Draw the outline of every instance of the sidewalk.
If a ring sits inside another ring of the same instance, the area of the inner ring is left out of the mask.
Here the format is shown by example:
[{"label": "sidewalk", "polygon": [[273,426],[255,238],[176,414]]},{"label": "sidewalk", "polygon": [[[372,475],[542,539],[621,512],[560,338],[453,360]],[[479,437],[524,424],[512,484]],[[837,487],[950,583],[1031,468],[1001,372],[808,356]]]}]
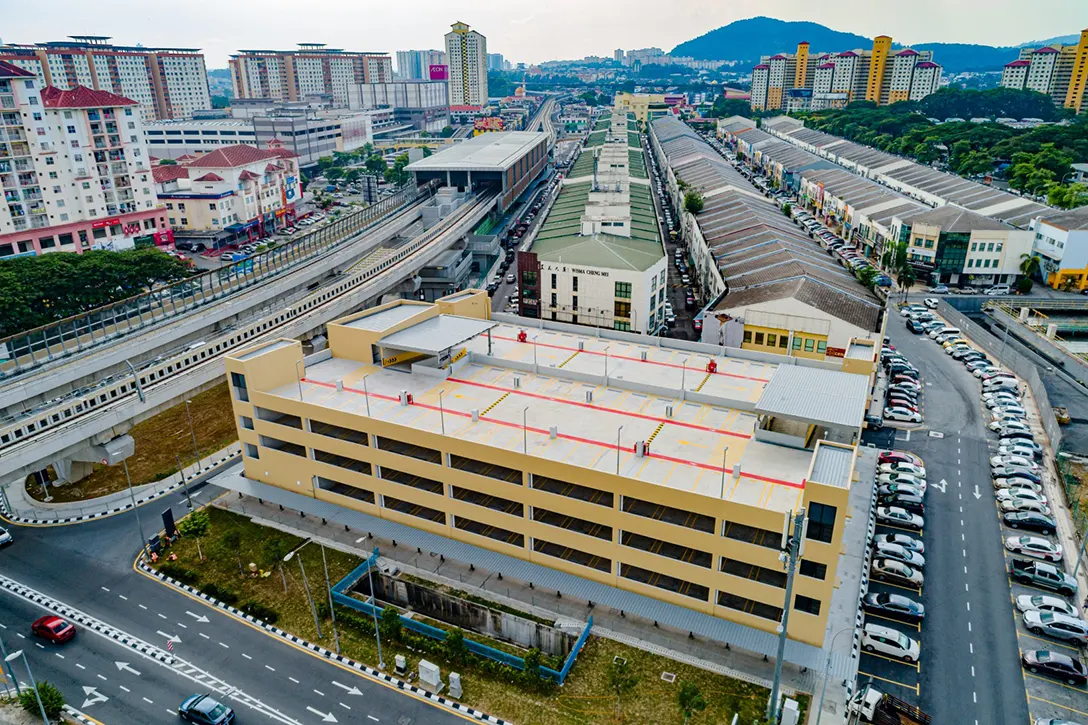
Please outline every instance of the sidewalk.
[{"label": "sidewalk", "polygon": [[[0,489],[0,515],[12,522],[33,525],[70,524],[112,515],[131,509],[134,496],[139,506],[183,488],[181,475],[176,473],[159,481],[134,487],[131,493],[127,490],[79,502],[45,503],[32,498],[21,481],[8,484]],[[240,455],[240,445],[236,442],[200,460],[198,468],[190,466],[185,469],[185,483],[191,483],[206,476]]]},{"label": "sidewalk", "polygon": [[[347,531],[340,525],[326,523],[312,516],[300,517],[299,512],[230,492],[214,504],[251,518],[257,523],[289,532],[302,537],[312,537],[333,548],[363,556],[376,546],[385,562],[395,562],[403,572],[471,592],[499,603],[557,621],[558,626],[582,627],[591,611],[594,618],[593,634],[714,672],[770,688],[775,664],[758,656],[729,649],[718,643],[689,638],[688,633],[655,626],[652,622],[602,606],[590,608],[587,602],[568,595],[558,598],[553,590],[534,589],[510,578],[499,579],[495,573],[450,559],[443,561],[435,555],[374,536],[368,540],[365,532]],[[788,695],[798,691],[812,693],[816,691],[818,673],[786,664],[783,669],[783,691]]]}]

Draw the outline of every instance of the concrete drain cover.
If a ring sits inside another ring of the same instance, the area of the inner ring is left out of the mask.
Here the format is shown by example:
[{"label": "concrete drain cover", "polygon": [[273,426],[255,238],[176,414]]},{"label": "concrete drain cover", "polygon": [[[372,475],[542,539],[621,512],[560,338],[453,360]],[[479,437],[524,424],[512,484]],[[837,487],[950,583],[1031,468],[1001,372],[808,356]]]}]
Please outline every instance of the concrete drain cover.
[{"label": "concrete drain cover", "polygon": [[676,674],[669,672],[661,672],[661,679],[668,683],[674,683],[676,679]]},{"label": "concrete drain cover", "polygon": [[943,432],[933,431],[929,431],[928,436],[934,438],[942,439],[944,436]]},{"label": "concrete drain cover", "polygon": [[627,664],[627,659],[619,656],[614,656],[613,663],[617,664],[622,666]]}]

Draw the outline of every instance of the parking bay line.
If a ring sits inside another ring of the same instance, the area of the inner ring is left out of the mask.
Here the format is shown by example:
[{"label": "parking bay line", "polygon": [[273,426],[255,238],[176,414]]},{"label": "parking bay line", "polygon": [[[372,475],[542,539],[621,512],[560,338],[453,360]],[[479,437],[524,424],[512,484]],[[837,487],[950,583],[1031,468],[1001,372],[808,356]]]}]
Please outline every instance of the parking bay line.
[{"label": "parking bay line", "polygon": [[1027,693],[1029,703],[1034,700],[1067,710],[1078,714],[1088,716],[1088,712],[1083,711],[1055,702]]},{"label": "parking bay line", "polygon": [[920,672],[920,667],[918,662],[908,662],[881,654],[877,652],[873,652],[865,650],[861,650],[863,654],[886,660],[893,663],[905,666],[915,669],[917,673]]},{"label": "parking bay line", "polygon": [[884,580],[874,578],[871,581],[878,584],[889,586],[905,590],[921,596],[922,592],[921,588],[909,587]]},{"label": "parking bay line", "polygon": [[920,696],[920,685],[910,685],[891,679],[863,671],[859,669],[859,675],[869,677],[902,687],[906,689],[914,691],[917,696]]},{"label": "parking bay line", "polygon": [[1057,642],[1028,633],[1024,633],[1017,631],[1017,636],[1026,638],[1043,643],[1048,647],[1055,646],[1064,648],[1070,650],[1079,656],[1080,652],[1080,649],[1063,643]]},{"label": "parking bay line", "polygon": [[867,612],[865,615],[866,618],[874,618],[883,620],[910,627],[914,627],[916,631],[921,632],[921,627],[920,623],[906,621],[890,617]]},{"label": "parking bay line", "polygon": [[1088,689],[1081,689],[1067,684],[1051,678],[1045,677],[1029,672],[1024,667],[1024,674],[1032,678],[1060,686],[1066,689],[1078,692],[1084,694],[1088,694]]}]

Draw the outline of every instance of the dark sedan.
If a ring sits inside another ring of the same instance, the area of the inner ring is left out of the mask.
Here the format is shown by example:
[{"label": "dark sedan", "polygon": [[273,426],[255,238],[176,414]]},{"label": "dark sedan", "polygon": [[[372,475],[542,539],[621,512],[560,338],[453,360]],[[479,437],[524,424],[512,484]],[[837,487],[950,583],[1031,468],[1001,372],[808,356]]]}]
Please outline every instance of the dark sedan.
[{"label": "dark sedan", "polygon": [[924,504],[921,497],[907,494],[894,494],[888,495],[878,496],[878,501],[880,505],[898,507],[902,508],[909,512],[921,515],[924,515]]},{"label": "dark sedan", "polygon": [[1037,532],[1046,535],[1053,533],[1056,529],[1056,523],[1053,518],[1041,513],[1030,511],[1010,511],[1003,515],[1004,523],[1012,528]]},{"label": "dark sedan", "polygon": [[1049,650],[1026,650],[1022,656],[1022,664],[1030,673],[1045,674],[1064,681],[1071,685],[1084,685],[1088,680],[1088,674],[1083,663],[1077,658]]},{"label": "dark sedan", "polygon": [[911,622],[920,622],[924,617],[925,611],[923,605],[908,597],[897,594],[879,593],[869,593],[863,599],[863,606],[866,612],[894,619]]}]

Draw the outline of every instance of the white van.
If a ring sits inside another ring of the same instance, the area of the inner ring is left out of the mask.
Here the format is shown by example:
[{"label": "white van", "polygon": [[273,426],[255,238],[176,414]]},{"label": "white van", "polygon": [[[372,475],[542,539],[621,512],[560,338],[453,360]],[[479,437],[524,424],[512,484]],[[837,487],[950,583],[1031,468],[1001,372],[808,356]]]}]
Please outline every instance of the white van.
[{"label": "white van", "polygon": [[944,326],[929,333],[929,337],[934,339],[940,336],[953,336],[958,337],[962,332],[957,328],[949,326]]},{"label": "white van", "polygon": [[1011,287],[1007,284],[997,284],[985,290],[985,294],[989,296],[1007,295],[1011,294]]}]

